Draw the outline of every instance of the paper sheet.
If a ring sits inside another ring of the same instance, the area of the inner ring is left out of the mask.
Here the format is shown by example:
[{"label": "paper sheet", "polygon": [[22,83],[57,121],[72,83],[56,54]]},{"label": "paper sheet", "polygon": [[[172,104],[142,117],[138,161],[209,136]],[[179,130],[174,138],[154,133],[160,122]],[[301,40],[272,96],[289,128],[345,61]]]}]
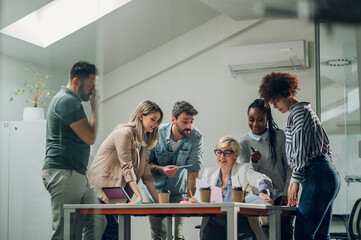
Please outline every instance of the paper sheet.
[{"label": "paper sheet", "polygon": [[222,193],[221,188],[215,186],[211,186],[211,185],[201,180],[197,179],[196,180],[196,192],[194,196],[199,202],[200,200],[200,195],[199,188],[207,187],[211,187],[211,202],[215,202],[222,203],[223,201],[222,197]]}]

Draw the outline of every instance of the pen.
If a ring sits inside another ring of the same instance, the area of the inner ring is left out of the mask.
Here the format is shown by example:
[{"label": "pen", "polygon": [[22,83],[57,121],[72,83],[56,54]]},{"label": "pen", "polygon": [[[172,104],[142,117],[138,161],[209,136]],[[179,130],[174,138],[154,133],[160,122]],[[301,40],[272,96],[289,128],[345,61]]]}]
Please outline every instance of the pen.
[{"label": "pen", "polygon": [[192,164],[187,165],[179,166],[178,167],[178,168],[182,168],[192,166]]},{"label": "pen", "polygon": [[250,147],[253,152],[255,152],[255,150],[252,146]]},{"label": "pen", "polygon": [[189,190],[191,198],[194,199],[193,195],[191,190]]}]

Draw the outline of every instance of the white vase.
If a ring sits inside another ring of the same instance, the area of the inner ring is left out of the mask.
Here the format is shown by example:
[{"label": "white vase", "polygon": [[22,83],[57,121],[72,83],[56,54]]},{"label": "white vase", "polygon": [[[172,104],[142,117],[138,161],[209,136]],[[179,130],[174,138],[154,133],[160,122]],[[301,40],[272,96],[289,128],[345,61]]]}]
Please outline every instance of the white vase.
[{"label": "white vase", "polygon": [[28,121],[43,120],[44,118],[44,112],[43,108],[37,107],[25,107],[23,113],[23,121]]}]

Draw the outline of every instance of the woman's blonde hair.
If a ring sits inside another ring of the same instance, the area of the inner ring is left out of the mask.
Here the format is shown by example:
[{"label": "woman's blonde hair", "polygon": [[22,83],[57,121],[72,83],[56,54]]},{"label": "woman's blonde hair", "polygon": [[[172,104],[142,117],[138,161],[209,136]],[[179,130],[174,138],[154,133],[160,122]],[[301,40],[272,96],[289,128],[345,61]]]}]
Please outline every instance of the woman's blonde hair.
[{"label": "woman's blonde hair", "polygon": [[230,146],[232,150],[233,151],[238,153],[239,155],[240,151],[240,146],[237,140],[231,136],[230,135],[226,135],[226,136],[221,137],[218,141],[216,145],[216,147],[217,149],[222,148],[228,146]]},{"label": "woman's blonde hair", "polygon": [[135,110],[130,116],[128,124],[125,125],[130,127],[135,128],[135,140],[137,144],[138,145],[142,145],[145,149],[150,150],[155,147],[158,137],[158,126],[151,132],[146,133],[147,137],[146,141],[144,141],[144,130],[142,122],[140,119],[140,113],[144,116],[145,116],[152,113],[159,112],[160,114],[160,120],[159,118],[158,122],[160,125],[163,119],[163,113],[160,107],[155,103],[149,100],[145,100],[139,104]]}]

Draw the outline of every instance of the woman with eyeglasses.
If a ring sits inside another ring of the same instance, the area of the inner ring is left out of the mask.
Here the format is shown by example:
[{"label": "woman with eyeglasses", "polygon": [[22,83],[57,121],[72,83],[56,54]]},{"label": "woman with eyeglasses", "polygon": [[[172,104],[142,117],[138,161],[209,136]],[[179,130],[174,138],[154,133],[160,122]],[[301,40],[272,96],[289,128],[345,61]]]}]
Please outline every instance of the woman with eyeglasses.
[{"label": "woman with eyeglasses", "polygon": [[[211,185],[219,187],[222,189],[222,194],[223,202],[233,202],[232,188],[237,187],[242,187],[243,191],[248,185],[251,187],[256,187],[259,191],[259,196],[252,195],[251,188],[247,188],[248,194],[245,199],[245,203],[253,203],[274,204],[271,198],[272,188],[272,180],[265,175],[255,171],[254,171],[250,163],[235,163],[240,151],[239,142],[231,136],[224,136],[217,142],[215,152],[218,167],[208,167],[204,169],[202,176],[202,181],[204,181]],[[202,219],[201,236],[201,240],[226,239],[226,217],[208,217]],[[254,218],[238,217],[238,239],[265,239],[263,232],[258,223],[258,218]]]},{"label": "woman with eyeglasses", "polygon": [[330,144],[327,134],[315,112],[313,111],[309,102],[301,102],[296,98],[296,94],[299,89],[299,82],[296,76],[288,73],[272,72],[264,77],[259,88],[259,93],[261,97],[266,102],[272,103],[274,107],[282,113],[290,112],[288,118],[285,132],[286,136],[285,147],[289,165],[292,169],[292,174],[288,191],[288,206],[296,206],[298,197],[299,185],[302,184],[302,194],[300,198],[295,225],[295,240],[322,239],[330,239],[329,231],[332,215],[332,206],[340,187],[340,178],[332,162]]},{"label": "woman with eyeglasses", "polygon": [[[250,130],[248,134],[241,138],[240,143],[240,150],[239,158],[240,162],[251,163],[254,169],[254,170],[266,175],[271,178],[273,186],[273,191],[272,198],[276,206],[277,205],[287,205],[288,201],[287,200],[288,188],[292,170],[288,165],[285,150],[285,135],[283,131],[279,129],[273,119],[270,106],[261,99],[256,99],[249,105],[247,113],[248,119],[248,123]],[[293,240],[293,227],[292,225],[294,217],[283,217],[281,220],[281,240]]]}]

